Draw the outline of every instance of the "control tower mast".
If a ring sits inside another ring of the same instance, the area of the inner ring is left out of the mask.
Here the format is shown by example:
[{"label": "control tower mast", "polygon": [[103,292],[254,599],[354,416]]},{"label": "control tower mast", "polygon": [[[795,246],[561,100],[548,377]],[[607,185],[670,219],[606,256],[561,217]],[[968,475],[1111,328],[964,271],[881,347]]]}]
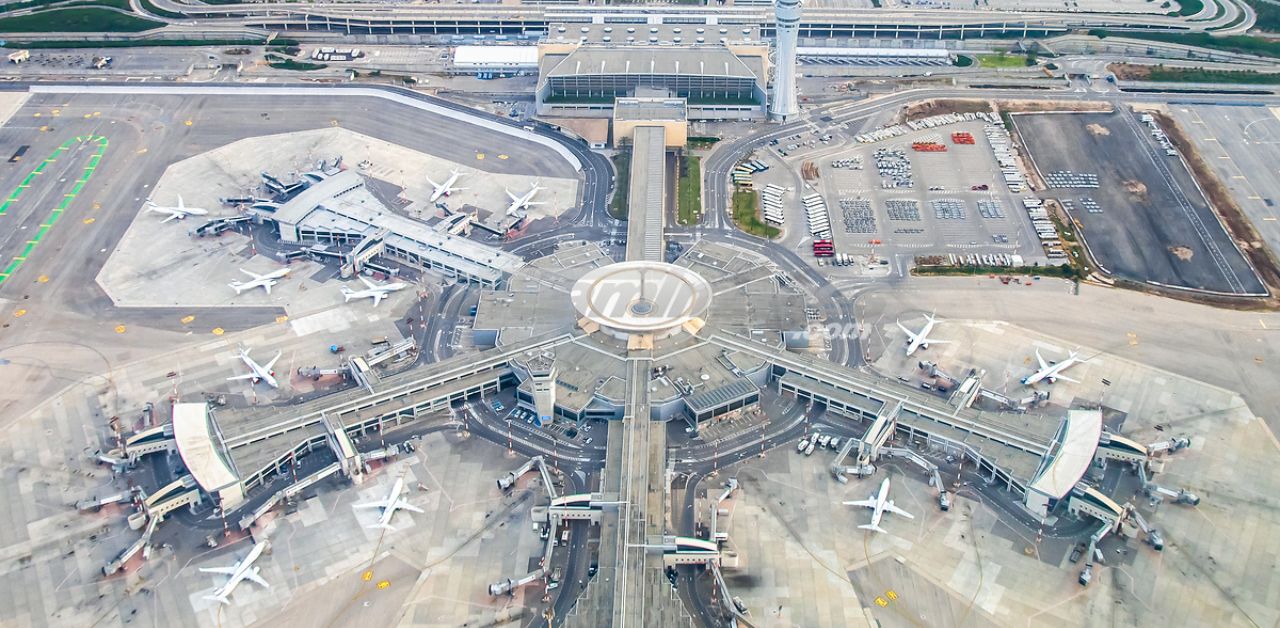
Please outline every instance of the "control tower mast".
[{"label": "control tower mast", "polygon": [[775,48],[776,52],[773,89],[773,97],[769,105],[770,118],[779,121],[788,121],[799,114],[796,79],[798,27],[801,16],[800,0],[776,0],[776,23]]}]

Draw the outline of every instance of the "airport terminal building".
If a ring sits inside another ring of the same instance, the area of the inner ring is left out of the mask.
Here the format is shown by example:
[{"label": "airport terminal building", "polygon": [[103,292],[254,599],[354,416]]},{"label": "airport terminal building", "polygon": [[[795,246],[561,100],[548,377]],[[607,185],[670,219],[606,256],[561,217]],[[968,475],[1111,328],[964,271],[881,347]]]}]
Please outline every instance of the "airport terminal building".
[{"label": "airport terminal building", "polygon": [[621,24],[556,26],[539,46],[539,76],[536,98],[539,114],[551,116],[610,117],[616,99],[635,96],[685,98],[688,102],[690,119],[754,120],[765,117],[769,63],[767,43],[760,38],[757,28]]}]

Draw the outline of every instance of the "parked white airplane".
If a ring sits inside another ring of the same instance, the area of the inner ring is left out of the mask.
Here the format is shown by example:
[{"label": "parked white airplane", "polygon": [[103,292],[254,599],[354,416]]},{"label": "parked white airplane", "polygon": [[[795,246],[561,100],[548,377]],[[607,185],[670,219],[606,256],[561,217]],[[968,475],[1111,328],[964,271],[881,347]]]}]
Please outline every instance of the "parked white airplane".
[{"label": "parked white airplane", "polygon": [[282,351],[279,351],[276,356],[264,365],[260,365],[249,356],[250,349],[240,348],[239,358],[248,366],[251,372],[245,375],[235,376],[227,378],[228,381],[249,379],[255,382],[261,381],[266,383],[272,388],[278,388],[278,383],[274,376],[273,366],[282,355]]},{"label": "parked white airplane", "polygon": [[368,287],[364,290],[354,291],[344,285],[341,289],[345,302],[349,302],[355,298],[373,298],[375,308],[382,299],[387,297],[390,293],[398,291],[408,287],[408,284],[403,282],[394,282],[383,284],[378,284],[362,276],[358,278]]},{"label": "parked white airplane", "polygon": [[195,207],[186,207],[181,195],[177,195],[177,206],[162,206],[158,205],[148,198],[146,202],[149,211],[169,215],[162,223],[177,219],[182,219],[192,215],[206,215],[209,213],[206,209]]},{"label": "parked white airplane", "polygon": [[389,530],[396,530],[390,523],[396,511],[401,509],[423,514],[423,510],[410,504],[400,497],[405,488],[403,478],[398,478],[387,497],[383,501],[355,505],[354,508],[382,508],[381,516],[377,522],[365,527],[370,528],[381,528]]},{"label": "parked white airplane", "polygon": [[913,515],[895,506],[893,501],[888,499],[890,488],[890,478],[884,478],[878,493],[867,500],[851,501],[843,502],[846,505],[865,507],[873,509],[872,518],[869,524],[857,526],[860,528],[882,533],[887,532],[879,526],[882,517],[885,512],[890,512],[910,519],[914,519]]},{"label": "parked white airplane", "polygon": [[1039,365],[1039,370],[1032,374],[1022,378],[1021,383],[1025,385],[1032,385],[1044,380],[1054,383],[1060,379],[1077,383],[1079,381],[1060,374],[1067,369],[1075,364],[1087,362],[1087,359],[1079,358],[1077,351],[1071,351],[1066,359],[1055,363],[1046,362],[1037,348],[1035,352]]},{"label": "parked white airplane", "polygon": [[450,196],[453,192],[463,190],[468,188],[462,188],[454,187],[454,183],[464,174],[456,169],[451,171],[451,176],[443,183],[437,183],[433,181],[428,177],[427,181],[432,185],[434,189],[430,198],[430,202],[435,202],[443,196]]},{"label": "parked white airplane", "polygon": [[509,190],[505,190],[510,199],[510,204],[506,211],[506,215],[511,216],[515,216],[522,210],[534,205],[541,205],[546,203],[532,201],[537,192],[543,189],[535,182],[529,192],[519,196],[515,195]]},{"label": "parked white airplane", "polygon": [[220,568],[199,568],[200,572],[224,574],[229,576],[229,580],[222,586],[215,589],[211,595],[205,596],[205,599],[215,600],[223,604],[229,604],[229,597],[238,585],[245,580],[250,580],[264,587],[270,586],[260,575],[260,568],[253,565],[266,547],[266,543],[256,543],[246,557],[230,567]]},{"label": "parked white airplane", "polygon": [[928,349],[930,344],[945,344],[951,342],[942,340],[933,340],[928,337],[929,334],[937,324],[944,321],[935,317],[936,311],[933,314],[926,315],[926,323],[922,329],[917,333],[911,331],[900,322],[897,323],[900,328],[908,337],[906,352],[906,356],[910,356],[918,349]]},{"label": "parked white airplane", "polygon": [[238,295],[247,290],[262,286],[269,295],[272,287],[278,283],[278,279],[283,277],[289,273],[291,269],[286,267],[261,275],[246,270],[242,268],[240,271],[253,278],[251,281],[244,282],[234,281],[228,285],[234,289]]}]

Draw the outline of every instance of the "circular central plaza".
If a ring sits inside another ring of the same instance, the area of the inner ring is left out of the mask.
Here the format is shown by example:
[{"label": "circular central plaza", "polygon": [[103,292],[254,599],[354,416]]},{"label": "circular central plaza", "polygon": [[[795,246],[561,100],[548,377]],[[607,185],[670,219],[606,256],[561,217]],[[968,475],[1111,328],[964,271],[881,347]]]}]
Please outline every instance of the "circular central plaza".
[{"label": "circular central plaza", "polygon": [[686,322],[703,317],[711,302],[711,287],[704,278],[687,268],[671,264],[654,262],[620,262],[590,271],[575,283],[570,295],[573,305],[582,316],[612,335],[624,339],[634,334],[652,335],[656,340],[677,333]]}]

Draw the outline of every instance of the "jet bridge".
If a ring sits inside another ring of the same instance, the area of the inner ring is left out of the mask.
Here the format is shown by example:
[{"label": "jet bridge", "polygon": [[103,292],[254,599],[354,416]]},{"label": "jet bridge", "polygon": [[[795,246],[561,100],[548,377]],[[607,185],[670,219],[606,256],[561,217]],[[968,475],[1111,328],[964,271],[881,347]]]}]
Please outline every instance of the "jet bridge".
[{"label": "jet bridge", "polygon": [[929,484],[937,489],[940,509],[944,511],[950,510],[950,496],[946,490],[936,464],[930,461],[912,450],[901,448],[883,448],[880,453],[887,456],[904,458],[917,465],[929,475]]},{"label": "jet bridge", "polygon": [[500,490],[505,492],[511,488],[519,478],[536,467],[540,472],[542,479],[552,501],[554,502],[557,497],[552,477],[545,463],[543,456],[539,455],[533,457],[516,470],[509,473],[497,480],[497,484]]},{"label": "jet bridge", "polygon": [[[148,547],[152,536],[159,521],[158,519],[151,519],[143,533],[138,539],[107,563],[103,568],[103,572],[104,576],[111,576],[117,572],[131,559],[139,552]],[[144,551],[144,556],[149,553]]]}]

